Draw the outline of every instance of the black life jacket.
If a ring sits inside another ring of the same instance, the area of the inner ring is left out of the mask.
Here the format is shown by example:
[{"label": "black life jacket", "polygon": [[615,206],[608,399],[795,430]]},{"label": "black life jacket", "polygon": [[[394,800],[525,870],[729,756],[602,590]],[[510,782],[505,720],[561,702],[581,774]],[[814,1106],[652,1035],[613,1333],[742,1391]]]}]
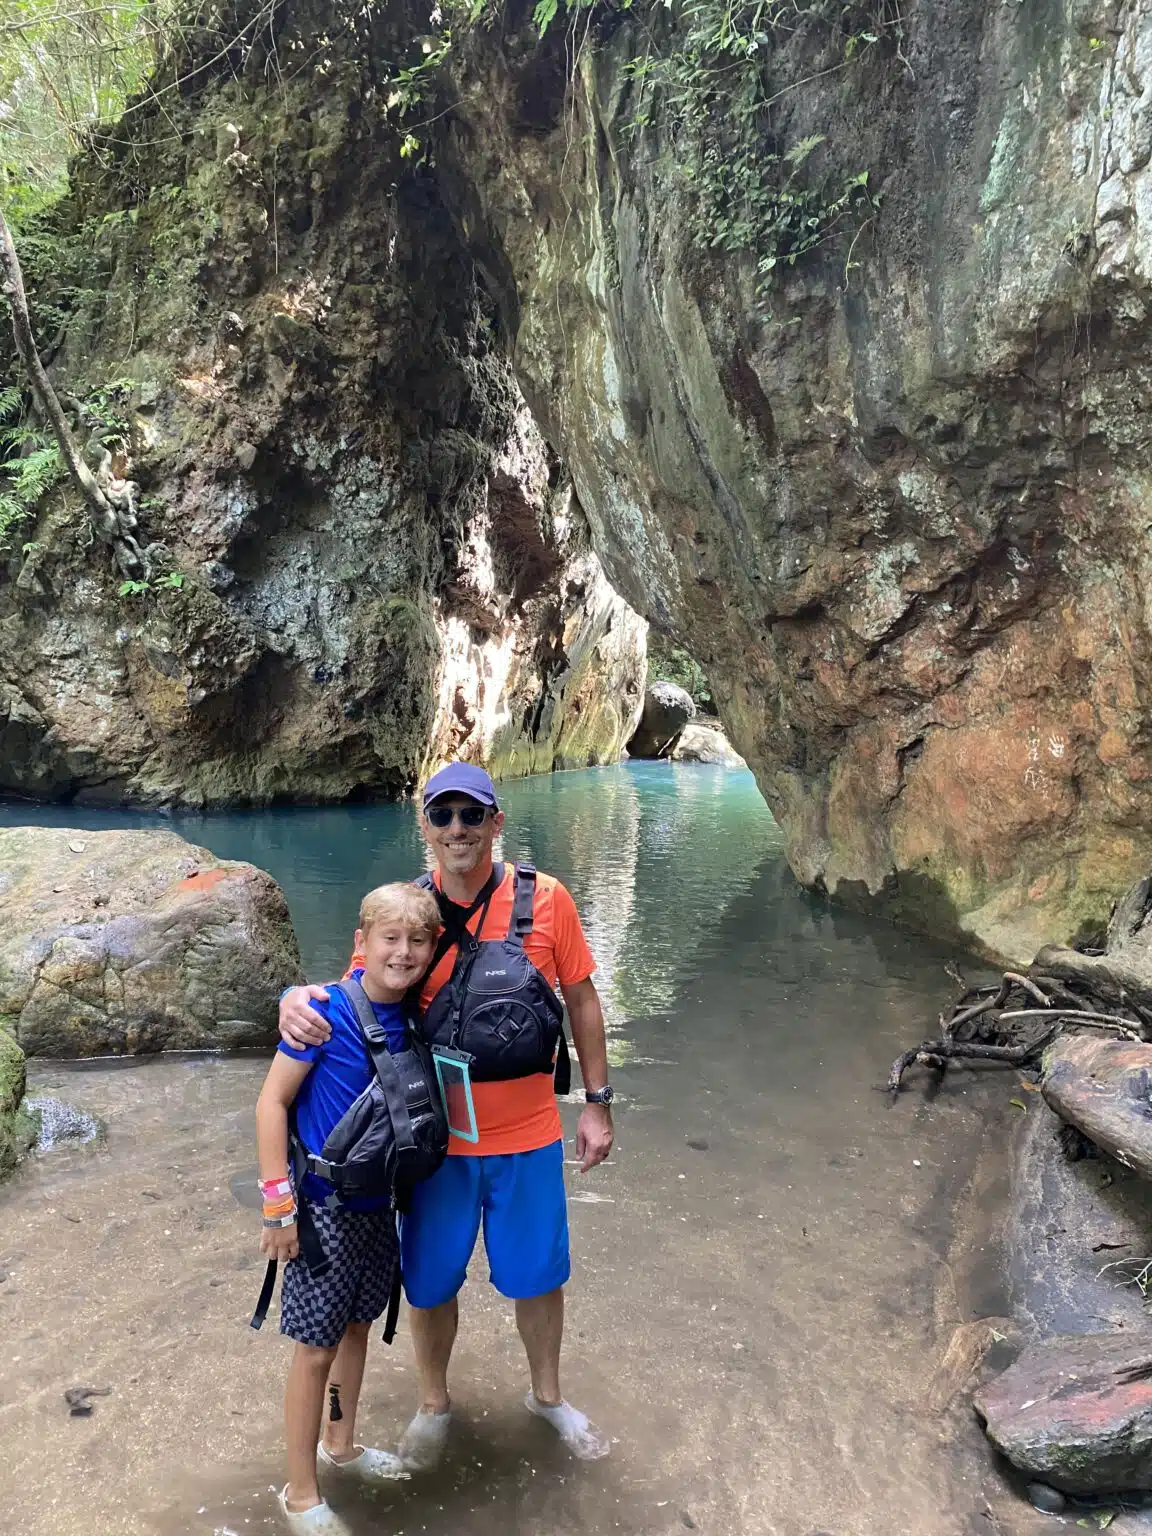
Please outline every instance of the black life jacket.
[{"label": "black life jacket", "polygon": [[531,865],[514,865],[513,910],[506,937],[480,941],[464,925],[477,909],[481,913],[475,932],[482,933],[491,899],[505,878],[503,865],[497,865],[488,884],[465,914],[438,891],[430,873],[414,883],[434,892],[445,920],[445,933],[434,956],[430,972],[454,943],[458,950],[451,978],[430,1001],[420,1027],[432,1046],[449,1046],[471,1055],[470,1077],[478,1082],[511,1080],[555,1070],[556,1093],[567,1094],[571,1084],[571,1064],[563,1028],[563,1004],[552,987],[526,954],[523,941],[533,928],[537,870]]},{"label": "black life jacket", "polygon": [[313,1173],[332,1185],[338,1198],[389,1196],[394,1207],[405,1210],[415,1185],[435,1173],[447,1155],[448,1125],[429,1049],[418,1027],[409,1023],[405,1050],[389,1052],[386,1031],[379,1023],[367,996],[358,980],[350,978],[328,986],[328,991],[341,990],[352,1005],[375,1071],[372,1079],[329,1134],[319,1155],[308,1152],[294,1132],[291,1139],[295,1169]]},{"label": "black life jacket", "polygon": [[[320,1277],[330,1266],[302,1189],[303,1176],[310,1172],[331,1184],[336,1198],[385,1196],[393,1209],[406,1209],[415,1185],[435,1173],[447,1155],[448,1125],[431,1055],[418,1026],[409,1022],[405,1049],[390,1053],[386,1033],[359,981],[349,978],[326,986],[329,992],[340,990],[351,1003],[374,1069],[372,1079],[330,1132],[319,1154],[309,1153],[296,1132],[294,1117],[290,1120],[289,1155],[296,1195],[300,1253],[313,1276]],[[277,1263],[271,1259],[251,1326],[258,1329],[267,1315],[275,1285]],[[388,1344],[394,1335],[399,1303],[399,1271],[398,1266],[383,1335]]]}]

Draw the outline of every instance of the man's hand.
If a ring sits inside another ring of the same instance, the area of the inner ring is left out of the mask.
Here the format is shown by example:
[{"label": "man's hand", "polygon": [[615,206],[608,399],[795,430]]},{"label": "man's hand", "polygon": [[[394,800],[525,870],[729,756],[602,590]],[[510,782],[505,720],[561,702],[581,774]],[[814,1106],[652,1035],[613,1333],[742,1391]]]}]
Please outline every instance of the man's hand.
[{"label": "man's hand", "polygon": [[283,1227],[266,1227],[262,1229],[260,1251],[271,1259],[279,1263],[285,1263],[297,1257],[299,1253],[298,1226],[294,1221],[291,1225]]},{"label": "man's hand", "polygon": [[605,1105],[593,1104],[585,1107],[578,1121],[576,1141],[576,1155],[581,1165],[581,1173],[585,1173],[608,1158],[613,1146],[614,1132],[610,1108]]},{"label": "man's hand", "polygon": [[327,1001],[329,996],[325,988],[313,985],[293,987],[284,994],[279,1005],[279,1031],[285,1043],[298,1050],[325,1044],[331,1034],[331,1028],[327,1021],[310,1006],[312,1000]]}]

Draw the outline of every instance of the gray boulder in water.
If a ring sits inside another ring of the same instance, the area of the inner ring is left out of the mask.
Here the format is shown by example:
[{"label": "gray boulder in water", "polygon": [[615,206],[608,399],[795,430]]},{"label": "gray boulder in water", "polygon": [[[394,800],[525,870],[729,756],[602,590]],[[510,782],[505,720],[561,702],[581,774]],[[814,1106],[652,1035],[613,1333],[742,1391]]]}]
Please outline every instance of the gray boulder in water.
[{"label": "gray boulder in water", "polygon": [[1012,1463],[1030,1477],[1068,1494],[1111,1494],[1152,1489],[1152,1341],[1147,1334],[1125,1337],[1102,1335],[1058,1336],[1029,1345],[1011,1367],[978,1393],[974,1402],[990,1440]]},{"label": "gray boulder in water", "polygon": [[280,991],[302,978],[299,953],[283,893],[270,875],[245,862],[225,861],[167,831],[78,832],[52,828],[0,828],[0,1015],[15,1021],[14,1038],[26,1054],[71,1057],[272,1043]]},{"label": "gray boulder in water", "polygon": [[708,724],[698,718],[686,725],[671,755],[676,761],[705,764],[720,765],[731,768],[742,768],[746,766],[744,760],[735,750],[718,724]]},{"label": "gray boulder in water", "polygon": [[678,685],[664,681],[658,681],[649,685],[646,691],[643,710],[638,727],[628,745],[629,756],[636,758],[660,758],[670,756],[684,728],[696,716],[696,706],[690,694]]}]

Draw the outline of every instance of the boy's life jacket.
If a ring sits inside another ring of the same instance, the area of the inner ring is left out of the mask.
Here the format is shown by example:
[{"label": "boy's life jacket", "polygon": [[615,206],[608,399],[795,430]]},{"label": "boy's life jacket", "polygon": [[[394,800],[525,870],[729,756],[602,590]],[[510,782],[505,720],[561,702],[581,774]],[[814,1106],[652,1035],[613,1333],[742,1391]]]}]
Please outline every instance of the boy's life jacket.
[{"label": "boy's life jacket", "polygon": [[454,944],[458,950],[451,977],[430,1002],[421,1023],[424,1036],[432,1047],[450,1047],[471,1057],[469,1074],[474,1082],[504,1081],[554,1071],[556,1093],[565,1095],[571,1087],[571,1064],[563,1027],[563,1002],[525,952],[524,939],[533,929],[537,871],[529,864],[514,865],[512,915],[506,937],[479,941],[466,925],[477,910],[481,914],[475,930],[481,934],[491,901],[504,879],[504,864],[496,864],[490,878],[469,908],[463,909],[443,896],[428,873],[414,883],[434,893],[446,926],[426,975],[431,973]]},{"label": "boy's life jacket", "polygon": [[[390,1053],[385,1029],[381,1026],[358,979],[350,978],[327,984],[328,991],[341,990],[352,1005],[374,1070],[372,1080],[331,1130],[319,1154],[308,1151],[297,1134],[293,1116],[289,1123],[289,1155],[297,1203],[297,1222],[301,1255],[314,1277],[326,1273],[330,1266],[302,1191],[303,1175],[309,1172],[331,1185],[335,1199],[386,1196],[394,1209],[405,1210],[416,1184],[437,1172],[448,1152],[448,1122],[429,1048],[418,1027],[409,1019],[405,1050]],[[264,1285],[251,1326],[258,1329],[267,1313],[275,1283],[276,1263],[269,1260]],[[385,1341],[391,1343],[399,1304],[398,1274],[385,1325]]]},{"label": "boy's life jacket", "polygon": [[294,1173],[312,1172],[332,1186],[338,1198],[387,1195],[396,1209],[405,1210],[415,1185],[435,1173],[447,1154],[448,1124],[429,1049],[418,1027],[409,1020],[406,1049],[390,1053],[384,1028],[379,1023],[359,981],[350,977],[327,988],[342,991],[352,1005],[374,1069],[374,1077],[329,1134],[320,1153],[308,1152],[291,1126],[290,1141]]}]

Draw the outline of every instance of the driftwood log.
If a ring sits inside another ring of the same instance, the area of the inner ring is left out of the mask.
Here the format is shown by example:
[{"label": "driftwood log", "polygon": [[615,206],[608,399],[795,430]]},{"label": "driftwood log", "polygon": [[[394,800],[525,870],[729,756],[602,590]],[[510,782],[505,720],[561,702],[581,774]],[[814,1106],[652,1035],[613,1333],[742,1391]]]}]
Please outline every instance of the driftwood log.
[{"label": "driftwood log", "polygon": [[1060,1040],[1046,1053],[1041,1088],[1046,1103],[1068,1124],[1073,1125],[1093,1143],[1128,1168],[1152,1180],[1152,1045],[1124,1040],[1074,1036]]}]

